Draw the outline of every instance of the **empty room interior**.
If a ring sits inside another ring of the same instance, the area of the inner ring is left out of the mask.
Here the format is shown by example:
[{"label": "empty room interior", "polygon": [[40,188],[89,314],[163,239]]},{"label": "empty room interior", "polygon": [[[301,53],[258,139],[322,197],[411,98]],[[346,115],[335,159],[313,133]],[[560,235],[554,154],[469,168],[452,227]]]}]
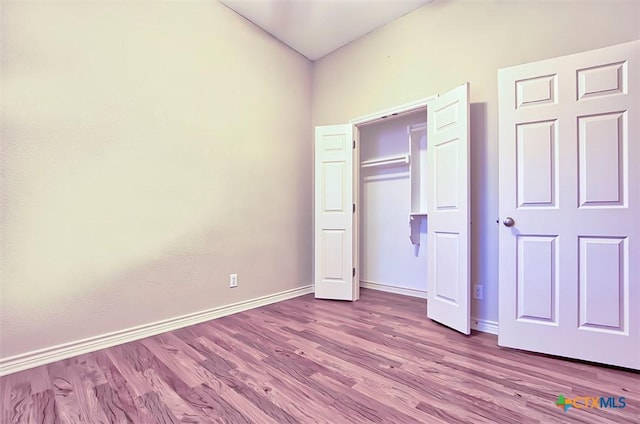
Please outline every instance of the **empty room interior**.
[{"label": "empty room interior", "polygon": [[315,423],[640,423],[640,0],[354,0],[38,1],[2,0],[0,7],[0,423]]}]

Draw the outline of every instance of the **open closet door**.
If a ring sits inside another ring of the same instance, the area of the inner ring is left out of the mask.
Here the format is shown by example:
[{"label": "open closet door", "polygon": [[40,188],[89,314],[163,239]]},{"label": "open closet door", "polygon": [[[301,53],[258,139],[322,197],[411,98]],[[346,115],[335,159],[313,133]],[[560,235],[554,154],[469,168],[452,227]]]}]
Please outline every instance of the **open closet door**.
[{"label": "open closet door", "polygon": [[428,292],[427,315],[432,319],[465,334],[470,334],[470,222],[469,207],[470,203],[469,186],[469,83],[466,83],[430,102],[427,109],[428,146],[427,150],[428,164],[427,198],[428,228]]},{"label": "open closet door", "polygon": [[354,275],[353,232],[354,225],[353,194],[353,132],[352,125],[344,125],[320,126],[315,128],[315,249],[315,273],[314,278],[316,298],[343,300],[356,300],[360,291]]}]

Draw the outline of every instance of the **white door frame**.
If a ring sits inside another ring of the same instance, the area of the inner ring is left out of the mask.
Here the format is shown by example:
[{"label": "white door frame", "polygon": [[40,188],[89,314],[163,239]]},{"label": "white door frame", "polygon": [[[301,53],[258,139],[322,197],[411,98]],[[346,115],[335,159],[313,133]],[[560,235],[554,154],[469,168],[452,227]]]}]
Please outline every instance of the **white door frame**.
[{"label": "white door frame", "polygon": [[353,245],[355,273],[355,282],[358,295],[356,298],[359,298],[360,279],[360,271],[361,267],[359,249],[359,229],[361,209],[359,204],[360,170],[360,146],[359,127],[368,124],[379,122],[402,115],[423,110],[425,111],[425,122],[426,120],[426,111],[428,104],[439,97],[438,95],[433,95],[428,97],[410,102],[401,105],[365,115],[348,121],[353,127],[353,136],[356,143],[354,152],[353,183],[354,181],[353,194],[353,198],[356,205],[356,213],[354,214],[353,231],[354,238]]},{"label": "white door frame", "polygon": [[[405,104],[372,113],[350,120],[350,123],[355,127],[384,120],[388,118],[393,118],[399,115],[405,114],[421,110],[427,108],[428,104],[439,97],[438,95],[434,95],[422,99],[406,103]],[[357,145],[355,149],[359,149]]]}]

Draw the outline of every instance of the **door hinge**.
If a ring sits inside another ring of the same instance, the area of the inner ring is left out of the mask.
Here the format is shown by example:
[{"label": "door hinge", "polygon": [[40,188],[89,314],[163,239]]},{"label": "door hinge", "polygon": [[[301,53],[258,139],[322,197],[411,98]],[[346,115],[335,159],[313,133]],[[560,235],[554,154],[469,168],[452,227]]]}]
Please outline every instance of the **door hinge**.
[{"label": "door hinge", "polygon": [[354,202],[352,205],[353,214],[354,212],[355,214],[356,208],[356,206]]},{"label": "door hinge", "polygon": [[353,149],[357,148],[356,147],[356,142],[357,141],[353,140]]},{"label": "door hinge", "polygon": [[352,277],[355,277],[356,273],[356,269],[354,268],[352,268]]}]

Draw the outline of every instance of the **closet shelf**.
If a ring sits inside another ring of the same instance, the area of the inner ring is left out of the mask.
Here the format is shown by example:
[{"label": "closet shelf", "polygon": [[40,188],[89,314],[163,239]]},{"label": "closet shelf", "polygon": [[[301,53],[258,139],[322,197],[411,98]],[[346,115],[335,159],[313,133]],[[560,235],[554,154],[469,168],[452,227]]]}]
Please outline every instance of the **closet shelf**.
[{"label": "closet shelf", "polygon": [[363,161],[361,163],[361,168],[375,167],[392,165],[397,164],[409,164],[409,155],[402,155],[398,156],[393,156]]}]

